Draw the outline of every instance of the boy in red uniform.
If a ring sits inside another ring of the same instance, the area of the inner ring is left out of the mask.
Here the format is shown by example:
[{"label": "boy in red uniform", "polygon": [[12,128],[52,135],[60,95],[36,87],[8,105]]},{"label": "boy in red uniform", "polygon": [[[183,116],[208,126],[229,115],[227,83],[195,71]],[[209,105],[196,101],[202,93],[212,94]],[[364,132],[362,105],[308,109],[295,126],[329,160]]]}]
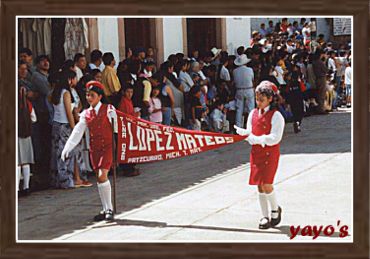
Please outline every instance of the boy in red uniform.
[{"label": "boy in red uniform", "polygon": [[[263,217],[260,221],[259,226],[260,229],[267,229],[275,226],[279,224],[281,220],[281,215],[282,209],[278,205],[273,186],[274,177],[277,170],[280,154],[280,143],[283,133],[285,124],[283,116],[277,109],[277,98],[278,90],[275,84],[268,81],[262,81],[256,89],[256,99],[257,107],[249,114],[247,124],[247,130],[234,126],[238,134],[244,136],[248,136],[246,139],[252,146],[250,157],[250,166],[251,170],[249,184],[258,186],[259,198],[260,205]],[[271,210],[271,215],[269,215],[268,208],[269,203]]]},{"label": "boy in red uniform", "polygon": [[117,116],[114,107],[111,105],[104,104],[101,102],[104,97],[104,86],[99,81],[91,81],[86,84],[87,90],[86,98],[90,106],[80,114],[80,120],[74,128],[72,133],[63,149],[61,157],[63,161],[68,158],[69,154],[80,141],[87,127],[89,128],[90,140],[90,158],[94,172],[96,173],[98,190],[103,209],[99,214],[94,217],[95,222],[96,221],[106,220],[111,221],[114,219],[112,202],[111,201],[111,186],[108,177],[108,173],[112,165],[113,158],[112,155],[112,143],[113,145],[111,119],[114,118],[115,123],[114,128],[117,129]]}]

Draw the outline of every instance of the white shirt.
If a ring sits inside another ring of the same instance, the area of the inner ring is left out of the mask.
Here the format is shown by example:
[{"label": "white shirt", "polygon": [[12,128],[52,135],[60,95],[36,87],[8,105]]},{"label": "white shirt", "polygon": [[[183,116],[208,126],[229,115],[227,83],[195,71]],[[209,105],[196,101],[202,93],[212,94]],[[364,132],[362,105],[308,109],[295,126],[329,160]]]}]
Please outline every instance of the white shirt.
[{"label": "white shirt", "polygon": [[81,69],[80,68],[76,66],[76,70],[77,80],[78,81],[83,77],[83,73]]},{"label": "white shirt", "polygon": [[225,115],[222,111],[217,108],[216,108],[212,111],[211,116],[212,120],[215,121],[222,122],[224,121],[224,117]]},{"label": "white shirt", "polygon": [[345,84],[350,85],[351,85],[351,81],[352,67],[346,67],[345,72]]},{"label": "white shirt", "polygon": [[[64,103],[64,94],[68,91],[65,89],[63,89],[61,93],[61,96],[58,104],[57,105],[53,104],[54,112],[54,116],[53,121],[66,124],[69,123],[67,115],[66,110]],[[75,106],[75,103],[71,103],[71,109],[72,111]]]},{"label": "white shirt", "polygon": [[296,48],[296,46],[294,45],[290,45],[286,44],[287,50],[287,52],[291,54],[292,52],[293,54],[293,52]]},{"label": "white shirt", "polygon": [[91,63],[90,62],[89,66],[91,70],[96,69],[100,69],[98,70],[103,71],[105,67],[104,63],[102,62],[100,66],[98,68],[95,64]]},{"label": "white shirt", "polygon": [[220,79],[227,81],[230,81],[231,80],[229,70],[224,66],[222,66],[220,73]]},{"label": "white shirt", "polygon": [[248,88],[252,88],[253,86],[254,74],[253,69],[244,65],[237,68],[233,71],[234,79],[235,84],[236,88],[246,89]]},{"label": "white shirt", "polygon": [[304,38],[304,41],[309,40],[310,40],[310,33],[311,31],[309,27],[306,28],[305,26],[302,30],[302,34]]},{"label": "white shirt", "polygon": [[332,72],[336,72],[336,66],[335,62],[333,58],[329,58],[328,61],[328,69],[334,71]]},{"label": "white shirt", "polygon": [[277,80],[280,85],[285,85],[286,83],[283,77],[284,72],[283,70],[280,66],[276,66],[275,69],[275,70],[277,73],[277,75],[275,76]]},{"label": "white shirt", "polygon": [[[279,111],[276,111],[272,117],[270,134],[259,136],[256,138],[260,138],[262,144],[269,146],[272,146],[278,144],[281,140],[282,138],[285,125],[285,121],[283,117]],[[262,114],[261,113],[260,109],[255,109],[249,114],[247,122],[247,130],[250,130],[251,133],[253,128],[252,121],[252,120],[254,112],[258,112],[260,116]],[[264,113],[265,113],[270,110],[270,106],[268,106],[264,109]]]},{"label": "white shirt", "polygon": [[194,83],[190,76],[187,72],[180,71],[179,76],[180,81],[183,86],[184,86],[184,92],[189,92],[191,88],[192,86],[193,88]]}]

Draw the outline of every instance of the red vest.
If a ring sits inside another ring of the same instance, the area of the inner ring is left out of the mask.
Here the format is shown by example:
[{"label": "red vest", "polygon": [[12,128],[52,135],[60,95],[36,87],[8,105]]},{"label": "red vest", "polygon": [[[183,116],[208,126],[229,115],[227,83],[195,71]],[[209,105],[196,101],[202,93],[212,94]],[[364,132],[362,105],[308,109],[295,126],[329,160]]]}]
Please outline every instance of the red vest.
[{"label": "red vest", "polygon": [[90,137],[90,149],[91,153],[104,153],[107,149],[112,151],[112,129],[111,124],[107,115],[107,110],[108,106],[106,104],[102,104],[96,116],[94,114],[94,109],[88,109],[86,112],[86,121],[89,129]]},{"label": "red vest", "polygon": [[[263,147],[260,145],[253,145],[252,147],[250,159],[251,169],[250,184],[272,184],[278,165],[280,154],[280,145],[278,144],[273,146],[267,146]],[[271,123],[275,110],[270,110],[262,115],[260,117],[258,109],[253,110],[252,125],[252,133],[256,136],[267,135],[271,133],[271,129],[272,127]]]}]

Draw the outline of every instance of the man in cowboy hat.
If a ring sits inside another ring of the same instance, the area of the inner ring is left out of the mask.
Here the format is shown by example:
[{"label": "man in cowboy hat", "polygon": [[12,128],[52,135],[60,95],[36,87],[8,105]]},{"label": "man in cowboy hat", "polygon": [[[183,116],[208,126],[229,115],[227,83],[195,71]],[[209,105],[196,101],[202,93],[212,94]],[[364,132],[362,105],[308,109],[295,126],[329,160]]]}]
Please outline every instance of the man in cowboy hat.
[{"label": "man in cowboy hat", "polygon": [[255,95],[253,86],[254,74],[253,69],[246,66],[251,60],[244,54],[236,58],[234,62],[235,65],[239,67],[233,71],[234,80],[236,89],[236,125],[239,127],[243,127],[243,114],[245,115],[251,112],[255,107]]}]

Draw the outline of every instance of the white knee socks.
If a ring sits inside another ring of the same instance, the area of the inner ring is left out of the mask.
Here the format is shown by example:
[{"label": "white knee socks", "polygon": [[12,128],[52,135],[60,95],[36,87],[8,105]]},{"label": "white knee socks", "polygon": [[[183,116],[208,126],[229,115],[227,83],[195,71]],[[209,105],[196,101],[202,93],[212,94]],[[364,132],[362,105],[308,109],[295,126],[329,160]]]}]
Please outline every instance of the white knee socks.
[{"label": "white knee socks", "polygon": [[263,217],[265,217],[269,218],[268,207],[268,203],[267,198],[265,193],[259,193],[259,201]]},{"label": "white knee socks", "polygon": [[19,191],[19,187],[21,175],[21,166],[17,166],[16,182],[17,186],[16,184],[16,189],[17,193]]},{"label": "white knee socks", "polygon": [[97,184],[99,193],[103,208],[104,211],[109,210],[107,209],[113,210],[113,208],[111,200],[111,187],[110,182],[108,179],[106,182]]},{"label": "white knee socks", "polygon": [[[270,204],[271,210],[273,211],[277,211],[278,209],[278,205],[275,193],[273,190],[271,193],[267,194],[265,194],[267,199]],[[276,218],[278,217],[278,213],[273,212],[271,216],[272,218]]]},{"label": "white knee socks", "polygon": [[30,165],[28,164],[22,166],[23,180],[23,190],[29,189],[30,175]]}]

